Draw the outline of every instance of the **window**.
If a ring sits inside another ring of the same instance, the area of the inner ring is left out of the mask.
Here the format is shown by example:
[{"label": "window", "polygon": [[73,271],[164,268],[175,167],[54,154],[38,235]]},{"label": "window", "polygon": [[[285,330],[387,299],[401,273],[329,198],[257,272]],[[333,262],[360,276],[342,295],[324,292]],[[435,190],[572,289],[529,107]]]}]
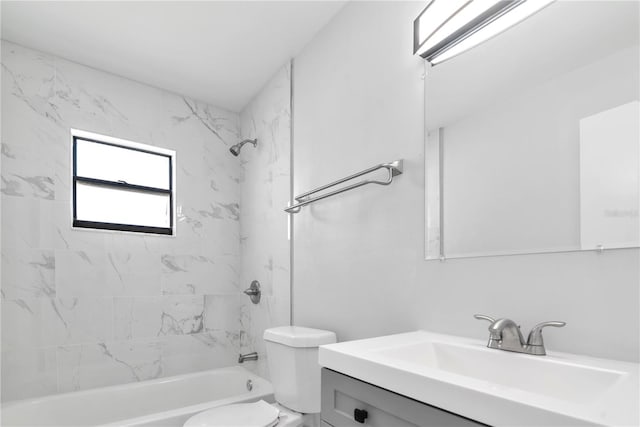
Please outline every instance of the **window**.
[{"label": "window", "polygon": [[172,235],[174,228],[174,202],[175,152],[173,151],[80,131],[72,130],[73,152],[73,227],[114,230]]}]

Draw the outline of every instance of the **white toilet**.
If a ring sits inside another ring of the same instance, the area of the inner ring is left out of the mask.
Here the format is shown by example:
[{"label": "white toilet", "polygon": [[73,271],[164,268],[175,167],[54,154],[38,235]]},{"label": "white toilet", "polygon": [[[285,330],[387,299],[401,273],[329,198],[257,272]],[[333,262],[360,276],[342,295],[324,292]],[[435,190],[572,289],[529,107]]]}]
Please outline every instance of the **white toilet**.
[{"label": "white toilet", "polygon": [[335,332],[292,326],[285,326],[265,330],[264,337],[269,369],[273,386],[276,403],[270,404],[261,401],[257,402],[227,405],[202,412],[190,418],[183,426],[188,427],[216,427],[220,426],[257,427],[300,427],[303,423],[303,414],[320,414],[320,375],[321,369],[318,363],[318,346],[337,342]]}]

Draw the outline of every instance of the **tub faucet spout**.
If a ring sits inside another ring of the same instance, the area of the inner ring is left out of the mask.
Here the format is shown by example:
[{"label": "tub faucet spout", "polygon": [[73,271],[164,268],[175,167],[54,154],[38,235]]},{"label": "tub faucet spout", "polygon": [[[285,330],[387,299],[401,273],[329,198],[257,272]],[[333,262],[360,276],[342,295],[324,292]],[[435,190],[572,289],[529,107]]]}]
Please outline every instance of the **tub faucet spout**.
[{"label": "tub faucet spout", "polygon": [[257,352],[251,352],[253,353],[244,354],[240,354],[238,359],[238,363],[242,363],[246,361],[253,361],[258,360],[258,356]]}]

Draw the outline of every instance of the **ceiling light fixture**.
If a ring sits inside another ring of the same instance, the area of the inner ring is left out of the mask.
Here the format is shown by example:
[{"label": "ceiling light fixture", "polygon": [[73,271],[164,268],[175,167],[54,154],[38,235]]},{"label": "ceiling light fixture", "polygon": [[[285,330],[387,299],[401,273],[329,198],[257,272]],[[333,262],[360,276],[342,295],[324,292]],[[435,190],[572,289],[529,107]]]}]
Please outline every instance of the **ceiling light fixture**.
[{"label": "ceiling light fixture", "polygon": [[426,7],[414,21],[414,54],[418,54],[434,65],[451,58],[491,38],[525,19],[556,0],[430,0]]}]

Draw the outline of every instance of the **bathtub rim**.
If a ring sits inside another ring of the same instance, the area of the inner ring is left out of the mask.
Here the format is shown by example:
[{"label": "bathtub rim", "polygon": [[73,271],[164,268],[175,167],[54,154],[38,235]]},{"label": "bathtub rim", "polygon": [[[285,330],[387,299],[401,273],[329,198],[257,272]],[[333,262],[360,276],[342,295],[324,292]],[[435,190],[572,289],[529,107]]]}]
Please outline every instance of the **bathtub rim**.
[{"label": "bathtub rim", "polygon": [[256,401],[262,399],[268,402],[274,402],[273,387],[269,381],[242,366],[236,366],[217,368],[170,376],[153,379],[73,391],[4,402],[0,406],[3,419],[5,410],[17,409],[24,406],[36,405],[43,401],[55,401],[81,394],[89,395],[101,393],[106,391],[117,392],[125,389],[129,390],[142,388],[174,381],[181,379],[188,379],[211,373],[228,372],[246,375],[254,382],[253,390],[213,401],[204,402],[130,418],[115,420],[101,424],[94,424],[98,427],[125,426],[136,425],[155,418],[177,416],[185,412],[199,412],[227,404]]}]

